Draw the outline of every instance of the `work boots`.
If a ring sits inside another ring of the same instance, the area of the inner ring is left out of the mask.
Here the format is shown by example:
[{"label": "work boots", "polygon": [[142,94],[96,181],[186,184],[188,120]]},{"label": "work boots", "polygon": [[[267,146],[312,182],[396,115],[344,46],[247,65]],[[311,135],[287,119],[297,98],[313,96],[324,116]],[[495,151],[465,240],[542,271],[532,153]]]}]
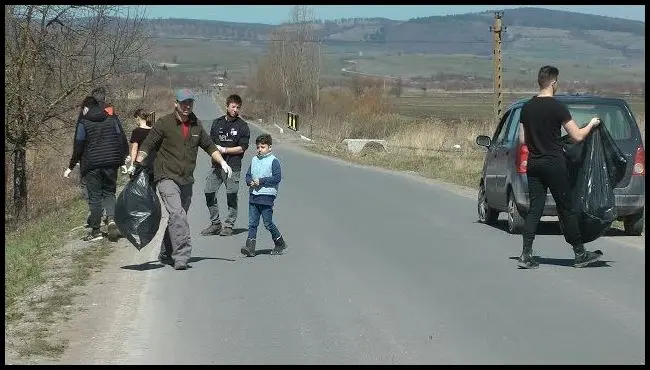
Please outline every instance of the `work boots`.
[{"label": "work boots", "polygon": [[200,232],[200,234],[204,236],[211,235],[217,235],[221,232],[222,228],[222,226],[219,222],[219,224],[211,224]]},{"label": "work boots", "polygon": [[538,263],[533,255],[532,247],[524,247],[521,255],[518,260],[518,267],[525,269],[534,269],[539,267],[539,263]]},{"label": "work boots", "polygon": [[286,243],[281,235],[278,239],[274,240],[275,247],[274,248],[271,253],[271,254],[276,255],[280,255],[284,253],[284,251],[287,247]]},{"label": "work boots", "polygon": [[240,251],[241,251],[241,253],[248,257],[254,257],[255,255],[255,249],[256,239],[253,239],[247,238],[245,247],[242,247]]}]

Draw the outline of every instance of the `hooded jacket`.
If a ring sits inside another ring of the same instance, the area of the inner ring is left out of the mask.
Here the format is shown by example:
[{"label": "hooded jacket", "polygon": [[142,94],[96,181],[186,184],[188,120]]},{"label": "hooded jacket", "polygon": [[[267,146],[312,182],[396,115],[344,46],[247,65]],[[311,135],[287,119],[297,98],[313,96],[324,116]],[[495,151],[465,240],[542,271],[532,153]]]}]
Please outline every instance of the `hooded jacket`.
[{"label": "hooded jacket", "polygon": [[114,115],[112,107],[106,107],[102,104],[90,107],[87,113],[79,118],[76,130],[72,157],[68,168],[72,169],[79,161],[81,166],[81,174],[85,175],[88,171],[99,168],[117,168],[123,164],[128,152],[128,142],[120,121],[118,117]]}]

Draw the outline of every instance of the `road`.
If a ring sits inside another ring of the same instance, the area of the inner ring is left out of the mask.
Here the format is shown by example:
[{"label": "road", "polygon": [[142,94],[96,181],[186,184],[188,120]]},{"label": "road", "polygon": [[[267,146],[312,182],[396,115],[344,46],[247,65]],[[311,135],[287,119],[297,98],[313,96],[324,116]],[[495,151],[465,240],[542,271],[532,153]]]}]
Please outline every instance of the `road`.
[{"label": "road", "polygon": [[[307,152],[277,138],[274,151],[282,162],[283,176],[274,217],[289,246],[285,256],[267,254],[273,246],[268,232],[260,225],[258,232],[258,257],[244,258],[239,251],[247,236],[247,192],[242,180],[236,234],[229,237],[198,235],[209,219],[202,189],[210,158],[200,151],[190,215],[193,249],[190,270],[177,271],[157,263],[158,245],[151,245],[139,252],[131,246],[122,246],[100,282],[91,286],[85,311],[68,324],[75,329],[61,363],[78,364],[645,364],[645,248],[630,247],[603,237],[588,246],[604,250],[604,263],[594,268],[572,269],[572,253],[560,234],[538,235],[534,249],[542,258],[539,270],[517,270],[515,258],[520,253],[521,237],[507,234],[503,229],[477,224],[475,200],[410,176],[352,165]],[[208,96],[198,98],[194,110],[207,127],[219,109]],[[244,161],[247,167],[254,150],[249,150]],[[225,204],[224,189],[219,192],[220,204]],[[260,128],[252,127],[252,143]]]}]

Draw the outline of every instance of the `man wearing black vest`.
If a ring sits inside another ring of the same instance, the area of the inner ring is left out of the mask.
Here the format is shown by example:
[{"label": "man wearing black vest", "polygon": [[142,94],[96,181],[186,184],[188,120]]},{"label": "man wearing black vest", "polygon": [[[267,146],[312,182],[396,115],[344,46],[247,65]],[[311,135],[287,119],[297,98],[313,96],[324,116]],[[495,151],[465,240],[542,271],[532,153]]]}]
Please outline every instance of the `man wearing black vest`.
[{"label": "man wearing black vest", "polygon": [[106,91],[101,87],[94,90],[91,94],[98,104],[91,105],[79,119],[76,130],[73,151],[69,166],[63,175],[67,178],[72,170],[79,161],[81,174],[87,188],[90,214],[88,218],[88,227],[92,230],[82,239],[86,241],[100,240],[104,237],[100,230],[103,210],[106,212],[108,236],[110,241],[116,241],[121,234],[114,221],[116,185],[118,169],[123,164],[128,152],[128,142],[120,120],[114,113],[113,107],[105,103]]}]

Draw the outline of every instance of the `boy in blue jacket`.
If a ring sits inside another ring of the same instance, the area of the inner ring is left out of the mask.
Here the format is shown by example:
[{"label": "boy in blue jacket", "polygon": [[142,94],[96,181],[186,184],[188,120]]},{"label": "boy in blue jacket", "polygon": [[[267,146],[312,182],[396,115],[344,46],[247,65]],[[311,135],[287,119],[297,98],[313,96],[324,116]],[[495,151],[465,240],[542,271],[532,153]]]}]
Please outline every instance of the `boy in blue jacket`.
[{"label": "boy in blue jacket", "polygon": [[273,222],[273,205],[278,192],[279,184],[281,181],[281,168],[279,160],[271,153],[272,147],[272,139],[270,134],[261,134],[256,139],[257,155],[252,160],[245,177],[246,183],[249,187],[249,214],[248,235],[245,247],[241,248],[241,253],[249,257],[255,257],[255,248],[258,223],[261,215],[266,229],[270,232],[275,245],[272,254],[282,254],[287,246],[279,230]]}]

